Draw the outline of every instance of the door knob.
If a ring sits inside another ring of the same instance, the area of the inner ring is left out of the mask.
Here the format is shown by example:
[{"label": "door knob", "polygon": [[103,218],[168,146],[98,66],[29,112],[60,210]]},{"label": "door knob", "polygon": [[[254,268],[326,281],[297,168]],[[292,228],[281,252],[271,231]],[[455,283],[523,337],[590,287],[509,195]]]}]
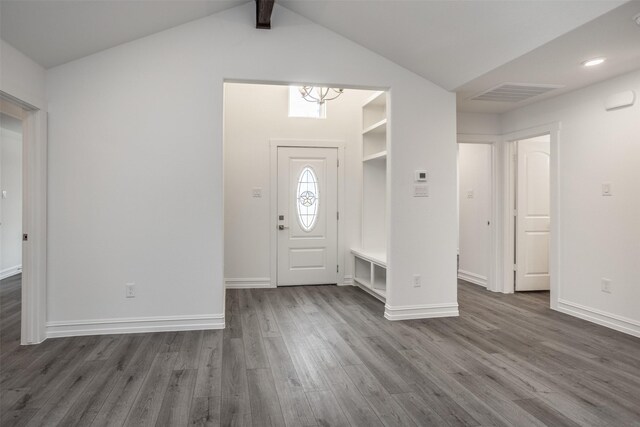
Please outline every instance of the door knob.
[{"label": "door knob", "polygon": [[288,228],[290,227],[286,227],[283,225],[279,225],[278,228],[279,230],[283,230]]}]

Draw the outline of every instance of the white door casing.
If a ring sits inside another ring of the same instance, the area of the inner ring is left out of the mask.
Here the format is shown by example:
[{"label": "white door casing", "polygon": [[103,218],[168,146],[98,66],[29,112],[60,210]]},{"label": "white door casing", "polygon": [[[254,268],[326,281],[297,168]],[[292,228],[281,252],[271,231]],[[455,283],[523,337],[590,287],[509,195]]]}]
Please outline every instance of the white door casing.
[{"label": "white door casing", "polygon": [[21,343],[23,345],[40,343],[46,339],[46,316],[47,235],[47,113],[0,90],[0,111],[23,121],[22,137],[23,141],[23,178],[22,229],[27,238],[23,238],[22,254]]},{"label": "white door casing", "polygon": [[516,208],[516,272],[515,291],[549,290],[550,286],[549,251],[550,243],[550,144],[548,137],[517,141],[517,185]]},{"label": "white door casing", "polygon": [[277,172],[277,213],[278,217],[277,244],[277,286],[298,285],[325,284],[337,283],[338,273],[338,150],[334,148],[300,147],[278,147]]}]

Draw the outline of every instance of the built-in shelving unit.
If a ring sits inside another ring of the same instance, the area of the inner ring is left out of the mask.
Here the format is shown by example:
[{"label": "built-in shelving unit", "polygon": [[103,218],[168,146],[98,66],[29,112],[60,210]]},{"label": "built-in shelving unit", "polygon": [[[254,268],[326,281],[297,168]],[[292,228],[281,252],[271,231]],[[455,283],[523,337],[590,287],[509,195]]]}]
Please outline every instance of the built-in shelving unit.
[{"label": "built-in shelving unit", "polygon": [[387,289],[387,264],[386,260],[387,232],[386,228],[387,148],[388,141],[387,134],[387,92],[377,92],[365,102],[362,108],[362,147],[363,181],[362,241],[360,247],[351,249],[354,256],[354,283],[385,302]]}]

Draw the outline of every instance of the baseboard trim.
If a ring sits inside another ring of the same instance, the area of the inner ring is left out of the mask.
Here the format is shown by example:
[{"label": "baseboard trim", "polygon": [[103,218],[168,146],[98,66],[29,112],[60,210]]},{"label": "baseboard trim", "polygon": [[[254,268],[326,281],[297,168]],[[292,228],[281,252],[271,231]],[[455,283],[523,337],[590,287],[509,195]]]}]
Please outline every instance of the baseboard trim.
[{"label": "baseboard trim", "polygon": [[488,283],[487,277],[463,270],[458,270],[458,279],[464,280],[468,282],[482,286],[486,288]]},{"label": "baseboard trim", "polygon": [[385,306],[384,318],[394,321],[397,320],[422,319],[444,317],[455,317],[459,316],[458,305],[457,303],[450,303],[446,304],[433,304],[409,306],[399,306],[393,307],[387,304]]},{"label": "baseboard trim", "polygon": [[22,265],[18,265],[16,266],[10,267],[0,271],[0,280],[11,277],[15,275],[20,274],[22,271]]},{"label": "baseboard trim", "polygon": [[338,286],[352,286],[354,285],[353,278],[351,275],[345,275],[342,284],[338,284]]},{"label": "baseboard trim", "polygon": [[271,285],[271,278],[225,278],[225,287],[228,289],[242,289],[265,288],[271,288],[275,287]]},{"label": "baseboard trim", "polygon": [[152,332],[163,332],[197,330],[224,329],[225,325],[224,313],[215,315],[176,316],[154,317],[124,318],[70,321],[60,321],[46,322],[46,338],[94,335],[139,333]]},{"label": "baseboard trim", "polygon": [[557,310],[566,314],[586,320],[633,336],[640,337],[640,322],[621,316],[616,315],[561,299],[558,302]]}]

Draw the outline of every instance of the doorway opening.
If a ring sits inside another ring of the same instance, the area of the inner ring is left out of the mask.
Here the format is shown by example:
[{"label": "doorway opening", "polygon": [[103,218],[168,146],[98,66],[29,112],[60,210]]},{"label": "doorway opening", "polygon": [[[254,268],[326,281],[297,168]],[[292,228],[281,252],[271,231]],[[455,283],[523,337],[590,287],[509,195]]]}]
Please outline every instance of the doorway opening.
[{"label": "doorway opening", "polygon": [[[355,260],[349,249],[360,246],[363,239],[363,209],[365,170],[363,148],[363,104],[380,91],[357,89],[331,89],[329,99],[321,103],[304,99],[300,86],[283,84],[260,84],[245,82],[224,82],[224,130],[225,288],[261,288],[282,286],[332,284],[340,285],[353,283]],[[381,211],[375,214],[382,219],[378,232],[386,238],[385,201]],[[380,157],[377,161],[386,163],[386,140],[381,140]],[[379,192],[386,192],[386,178],[381,181]]]},{"label": "doorway opening", "polygon": [[[47,212],[46,208],[47,194],[47,117],[45,112],[0,90],[0,118],[2,130],[2,146],[4,161],[2,168],[2,181],[0,185],[4,191],[1,232],[3,241],[2,245],[3,275],[15,282],[19,272],[19,287],[14,283],[19,295],[19,300],[14,303],[17,335],[14,343],[23,345],[40,343],[46,339],[46,234]],[[3,304],[8,300],[3,299]]]},{"label": "doorway opening", "polygon": [[458,143],[458,217],[459,221],[458,244],[458,278],[487,288],[490,283],[492,254],[493,200],[493,146],[489,143],[462,143]]},{"label": "doorway opening", "polygon": [[8,108],[4,107],[0,113],[0,268],[0,299],[1,303],[0,316],[0,334],[3,338],[4,351],[20,343],[22,303],[22,236],[23,194],[22,190],[23,170],[23,135],[22,110],[18,108]]},{"label": "doorway opening", "polygon": [[22,164],[23,160],[22,119],[5,113],[0,113],[0,197],[2,201],[0,209],[0,276],[1,280],[20,275],[22,271]]},{"label": "doorway opening", "polygon": [[[538,281],[535,286],[545,286],[549,291],[542,290],[544,298],[549,300],[550,309],[557,310],[561,295],[561,285],[563,281],[559,267],[561,260],[561,214],[558,197],[561,180],[559,169],[560,135],[561,125],[559,121],[504,134],[503,174],[502,231],[500,239],[502,249],[501,260],[503,286],[502,290],[505,294],[526,289],[527,284],[520,280],[520,288],[516,288],[518,269],[524,280]],[[518,232],[525,235],[525,239],[520,238],[520,246],[524,245],[518,257]],[[526,188],[520,192],[518,186],[522,187],[527,185],[534,186],[529,192]],[[520,295],[535,296],[521,291]],[[518,200],[525,205],[518,208]],[[524,164],[518,169],[518,160]],[[528,170],[528,165],[537,170]],[[520,208],[520,222],[518,212]]]}]

